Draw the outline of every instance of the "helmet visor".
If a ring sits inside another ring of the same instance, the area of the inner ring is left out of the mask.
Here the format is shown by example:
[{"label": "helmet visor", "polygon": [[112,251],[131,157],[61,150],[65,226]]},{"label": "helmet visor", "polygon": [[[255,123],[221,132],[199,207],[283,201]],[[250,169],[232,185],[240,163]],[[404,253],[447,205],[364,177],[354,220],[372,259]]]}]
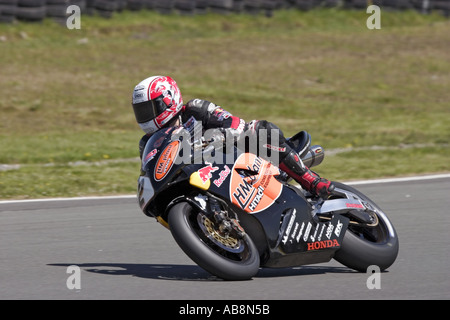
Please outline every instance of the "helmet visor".
[{"label": "helmet visor", "polygon": [[163,100],[163,95],[151,100],[133,104],[133,107],[136,119],[138,123],[142,123],[147,122],[155,118],[159,115],[166,110],[167,106]]}]

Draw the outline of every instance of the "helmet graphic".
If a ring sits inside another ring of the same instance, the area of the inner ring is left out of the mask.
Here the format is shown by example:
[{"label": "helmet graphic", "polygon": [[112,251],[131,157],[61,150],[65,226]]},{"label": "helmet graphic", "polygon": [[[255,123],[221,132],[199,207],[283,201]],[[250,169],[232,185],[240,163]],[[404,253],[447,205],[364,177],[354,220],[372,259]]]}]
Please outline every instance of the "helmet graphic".
[{"label": "helmet graphic", "polygon": [[136,119],[141,128],[145,133],[149,134],[153,133],[163,127],[178,115],[183,105],[182,97],[179,89],[176,83],[171,77],[163,76],[152,76],[140,82],[134,89],[132,100],[132,104]]}]

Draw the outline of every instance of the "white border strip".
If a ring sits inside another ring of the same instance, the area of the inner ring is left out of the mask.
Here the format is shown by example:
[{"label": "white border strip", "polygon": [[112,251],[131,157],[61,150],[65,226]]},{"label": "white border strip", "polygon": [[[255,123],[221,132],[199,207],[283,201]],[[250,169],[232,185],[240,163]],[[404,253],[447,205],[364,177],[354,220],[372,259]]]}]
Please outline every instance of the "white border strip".
[{"label": "white border strip", "polygon": [[[377,184],[399,182],[419,181],[424,180],[439,179],[446,178],[450,178],[450,173],[446,174],[440,174],[430,175],[416,176],[396,178],[378,179],[372,180],[344,181],[343,183],[350,185],[358,185]],[[115,196],[97,196],[83,197],[61,198],[52,198],[36,199],[14,200],[6,200],[0,201],[0,205],[3,204],[26,203],[35,202],[70,201],[87,200],[97,200],[120,199],[132,199],[138,197],[135,195],[119,195]]]},{"label": "white border strip", "polygon": [[13,200],[6,200],[0,201],[0,205],[4,204],[25,203],[36,202],[68,201],[89,200],[98,200],[119,199],[130,199],[138,197],[135,195],[118,195],[116,196],[90,196],[84,197],[52,198],[35,199]]},{"label": "white border strip", "polygon": [[351,185],[377,184],[383,183],[404,182],[416,181],[427,180],[435,179],[450,178],[450,173],[446,174],[439,174],[431,175],[415,176],[407,177],[395,178],[377,179],[371,180],[349,181],[343,183]]}]

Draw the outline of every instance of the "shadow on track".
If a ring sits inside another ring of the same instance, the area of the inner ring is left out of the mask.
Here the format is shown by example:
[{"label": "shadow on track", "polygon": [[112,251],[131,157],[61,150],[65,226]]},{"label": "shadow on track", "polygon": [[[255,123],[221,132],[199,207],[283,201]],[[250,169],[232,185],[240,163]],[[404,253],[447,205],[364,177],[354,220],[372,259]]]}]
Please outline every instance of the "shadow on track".
[{"label": "shadow on track", "polygon": [[[84,263],[80,264],[72,263],[54,263],[47,265],[52,266],[66,267],[74,265],[78,266],[83,270],[89,272],[107,275],[129,275],[142,278],[146,278],[164,280],[191,281],[223,281],[223,280],[209,273],[196,265],[155,264],[138,264],[116,263]],[[302,266],[300,267],[273,269],[261,268],[254,278],[268,278],[293,276],[314,275],[330,273],[357,273],[345,267],[317,266]]]}]

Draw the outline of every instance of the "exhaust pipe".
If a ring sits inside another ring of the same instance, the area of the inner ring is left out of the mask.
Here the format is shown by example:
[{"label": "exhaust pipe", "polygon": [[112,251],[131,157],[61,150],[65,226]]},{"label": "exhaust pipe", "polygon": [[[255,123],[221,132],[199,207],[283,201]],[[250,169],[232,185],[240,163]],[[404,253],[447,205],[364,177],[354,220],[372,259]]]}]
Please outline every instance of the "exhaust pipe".
[{"label": "exhaust pipe", "polygon": [[309,149],[301,158],[304,165],[310,168],[318,165],[321,164],[324,158],[325,152],[324,154],[324,149],[319,145],[314,145],[309,148]]}]

